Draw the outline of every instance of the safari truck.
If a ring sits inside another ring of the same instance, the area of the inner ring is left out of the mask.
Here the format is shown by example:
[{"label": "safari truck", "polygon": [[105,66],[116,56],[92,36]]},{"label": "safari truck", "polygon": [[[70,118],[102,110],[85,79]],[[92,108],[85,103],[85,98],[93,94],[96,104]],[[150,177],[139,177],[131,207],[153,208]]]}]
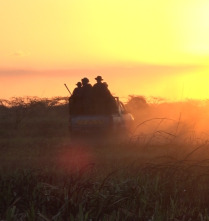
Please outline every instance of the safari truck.
[{"label": "safari truck", "polygon": [[134,119],[132,115],[126,111],[124,104],[119,100],[119,97],[114,97],[116,107],[114,112],[106,114],[97,113],[89,114],[82,114],[74,112],[75,113],[70,113],[69,120],[69,127],[70,133],[72,137],[77,136],[83,136],[88,135],[86,136],[108,135],[106,134],[113,135],[117,135],[127,133],[130,127],[132,126]]}]

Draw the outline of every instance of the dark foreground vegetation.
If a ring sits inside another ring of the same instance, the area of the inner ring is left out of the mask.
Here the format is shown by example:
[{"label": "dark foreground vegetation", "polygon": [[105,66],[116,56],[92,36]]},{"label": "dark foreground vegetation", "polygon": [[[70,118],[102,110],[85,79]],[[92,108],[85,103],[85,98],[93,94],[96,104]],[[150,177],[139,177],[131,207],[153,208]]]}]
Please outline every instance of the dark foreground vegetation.
[{"label": "dark foreground vegetation", "polygon": [[[207,139],[207,131],[203,134],[194,130],[192,118],[189,123],[183,116],[183,112],[179,113],[175,104],[170,104],[177,113],[176,116],[166,115],[168,103],[147,104],[143,97],[139,97],[126,105],[132,111],[137,122],[128,139],[119,140],[112,138],[96,141],[84,141],[72,142],[69,137],[68,128],[68,109],[67,98],[40,99],[36,98],[15,98],[9,101],[1,100],[0,113],[0,220],[85,220],[100,221],[106,220],[155,221],[160,220],[186,221],[191,220],[198,221],[209,220],[209,145]],[[195,114],[200,110],[195,103],[189,103],[189,108],[194,108],[190,113],[195,110]]]}]

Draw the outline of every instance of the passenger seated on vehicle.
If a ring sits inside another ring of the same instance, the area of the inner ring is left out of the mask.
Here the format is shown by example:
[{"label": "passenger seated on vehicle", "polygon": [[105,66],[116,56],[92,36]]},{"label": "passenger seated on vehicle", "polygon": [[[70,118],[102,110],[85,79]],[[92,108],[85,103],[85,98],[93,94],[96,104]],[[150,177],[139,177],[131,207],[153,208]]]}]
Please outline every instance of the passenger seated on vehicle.
[{"label": "passenger seated on vehicle", "polygon": [[98,82],[93,86],[93,99],[95,108],[95,112],[98,114],[109,114],[115,111],[115,107],[117,109],[114,97],[111,94],[108,88],[108,87],[107,83],[102,83],[103,80],[101,76],[98,76],[94,79]]},{"label": "passenger seated on vehicle", "polygon": [[118,113],[118,110],[116,101],[114,97],[113,97],[108,89],[108,84],[105,82],[102,83],[107,87],[107,88],[109,95],[108,94],[107,105],[107,111],[109,114]]},{"label": "passenger seated on vehicle", "polygon": [[80,81],[82,81],[81,100],[82,110],[82,114],[92,114],[92,86],[93,85],[89,84],[89,80],[88,78],[84,78]]},{"label": "passenger seated on vehicle", "polygon": [[76,85],[78,86],[74,89],[72,94],[69,100],[69,106],[70,114],[81,114],[82,112],[82,83],[80,82],[79,81]]}]

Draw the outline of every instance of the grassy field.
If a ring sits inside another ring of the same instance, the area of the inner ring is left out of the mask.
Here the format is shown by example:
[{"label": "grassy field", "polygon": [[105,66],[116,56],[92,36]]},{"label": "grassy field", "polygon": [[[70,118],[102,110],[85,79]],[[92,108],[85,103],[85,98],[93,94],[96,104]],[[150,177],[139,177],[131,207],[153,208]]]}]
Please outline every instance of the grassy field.
[{"label": "grassy field", "polygon": [[42,100],[35,98],[28,99],[15,98],[10,101],[2,101],[0,108],[0,220],[69,220],[108,221],[112,220],[143,221],[165,221],[169,220],[176,221],[204,221],[209,220],[209,145],[206,138],[201,137],[201,133],[191,130],[191,125],[185,124],[185,119],[178,113],[176,119],[172,116],[166,116],[162,105],[146,106],[143,102],[133,109],[136,121],[135,129],[127,140],[120,140],[112,138],[97,141],[82,141],[72,142],[69,137],[68,126],[68,107],[66,103],[66,98],[58,98],[51,100]]}]

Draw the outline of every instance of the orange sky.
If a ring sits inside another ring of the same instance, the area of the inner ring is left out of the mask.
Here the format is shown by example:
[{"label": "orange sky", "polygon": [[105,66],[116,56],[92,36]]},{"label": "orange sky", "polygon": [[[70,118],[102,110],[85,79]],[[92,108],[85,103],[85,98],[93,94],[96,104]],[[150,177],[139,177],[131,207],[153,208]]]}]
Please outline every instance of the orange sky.
[{"label": "orange sky", "polygon": [[136,94],[148,96],[159,96],[176,100],[188,98],[205,99],[209,97],[207,93],[209,76],[209,0],[150,0],[146,1],[132,0],[128,1],[124,0],[107,1],[93,0],[38,0],[34,1],[22,0],[0,0],[0,25],[1,29],[0,42],[0,98],[8,98],[14,96],[38,96],[42,97],[59,96],[66,96],[67,92],[63,84],[67,83],[72,90],[76,82],[85,76],[89,78],[92,84],[96,75],[102,75],[109,85],[109,89],[116,95],[126,97],[130,94]]}]

